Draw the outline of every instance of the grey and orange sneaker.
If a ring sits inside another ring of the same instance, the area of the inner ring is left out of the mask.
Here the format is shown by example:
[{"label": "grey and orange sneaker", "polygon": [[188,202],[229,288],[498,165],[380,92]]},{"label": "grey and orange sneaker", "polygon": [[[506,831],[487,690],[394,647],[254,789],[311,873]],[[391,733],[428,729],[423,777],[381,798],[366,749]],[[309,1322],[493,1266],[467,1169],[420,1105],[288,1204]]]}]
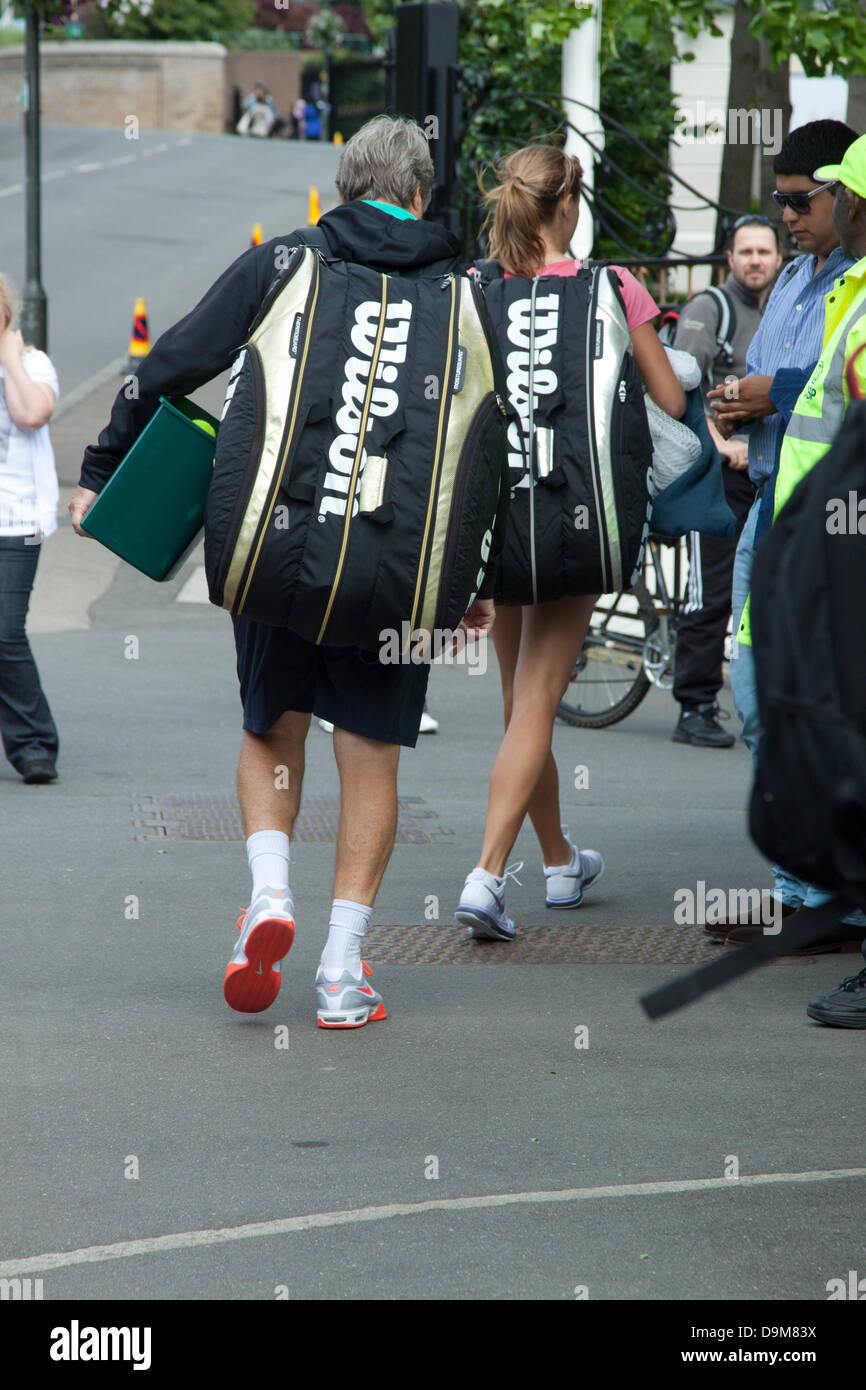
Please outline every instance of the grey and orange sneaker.
[{"label": "grey and orange sneaker", "polygon": [[353,977],[349,971],[343,971],[336,980],[329,979],[320,962],[316,978],[318,1026],[322,1028],[355,1028],[363,1026],[372,1021],[385,1020],[387,1015],[382,998],[367,982],[372,973],[371,966],[362,961],[362,974],[360,978]]},{"label": "grey and orange sneaker", "polygon": [[267,887],[238,919],[239,938],[226,971],[223,989],[225,1000],[237,1012],[256,1013],[268,1008],[277,997],[281,983],[280,961],[288,952],[293,944],[295,928],[292,899],[288,891]]}]

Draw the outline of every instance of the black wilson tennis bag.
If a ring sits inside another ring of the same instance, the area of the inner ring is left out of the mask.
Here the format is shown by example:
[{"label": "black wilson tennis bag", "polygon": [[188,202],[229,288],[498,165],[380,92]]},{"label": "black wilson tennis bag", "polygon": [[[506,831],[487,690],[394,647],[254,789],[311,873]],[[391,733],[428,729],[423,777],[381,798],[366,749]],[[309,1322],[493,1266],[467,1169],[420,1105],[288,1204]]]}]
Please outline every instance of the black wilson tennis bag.
[{"label": "black wilson tennis bag", "polygon": [[230,375],[205,518],[205,562],[211,602],[260,622],[286,627],[315,643],[380,649],[383,630],[456,629],[483,581],[498,509],[506,502],[504,405],[494,383],[495,344],[486,325],[483,295],[468,278],[449,274],[417,279],[381,274],[357,264],[326,259],[311,246],[300,246],[270,289]]},{"label": "black wilson tennis bag", "polygon": [[497,602],[516,605],[543,602],[569,595],[615,592],[630,588],[648,530],[648,477],[653,451],[639,374],[633,358],[625,310],[615,274],[601,267],[581,268],[575,276],[504,277],[498,261],[481,261],[476,267],[506,365],[506,387],[509,407],[508,448],[510,495],[507,529],[496,594]]}]

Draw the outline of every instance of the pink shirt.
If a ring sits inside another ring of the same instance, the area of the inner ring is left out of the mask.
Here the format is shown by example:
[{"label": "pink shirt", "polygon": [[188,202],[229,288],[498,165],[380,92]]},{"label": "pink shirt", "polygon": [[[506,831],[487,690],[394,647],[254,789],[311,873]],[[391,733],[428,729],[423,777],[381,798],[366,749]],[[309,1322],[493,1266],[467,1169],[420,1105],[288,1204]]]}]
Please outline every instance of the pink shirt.
[{"label": "pink shirt", "polygon": [[[619,281],[630,332],[656,317],[660,311],[650,294],[631,272],[624,268],[613,265],[608,267],[615,272]],[[574,276],[583,262],[565,259],[547,264],[540,273],[553,275]],[[505,271],[505,278],[514,278],[511,272]]]}]

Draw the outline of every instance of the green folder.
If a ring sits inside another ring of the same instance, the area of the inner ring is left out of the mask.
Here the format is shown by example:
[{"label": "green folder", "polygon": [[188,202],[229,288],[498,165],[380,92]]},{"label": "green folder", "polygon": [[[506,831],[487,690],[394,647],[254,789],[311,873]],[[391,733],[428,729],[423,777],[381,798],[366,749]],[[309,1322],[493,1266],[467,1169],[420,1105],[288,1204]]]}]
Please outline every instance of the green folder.
[{"label": "green folder", "polygon": [[[159,407],[84,517],[82,528],[129,564],[157,581],[171,579],[197,543],[203,525],[205,501],[212,477],[218,421],[205,410],[182,396],[160,397]],[[214,435],[199,426],[195,421],[205,421],[214,431]]]}]

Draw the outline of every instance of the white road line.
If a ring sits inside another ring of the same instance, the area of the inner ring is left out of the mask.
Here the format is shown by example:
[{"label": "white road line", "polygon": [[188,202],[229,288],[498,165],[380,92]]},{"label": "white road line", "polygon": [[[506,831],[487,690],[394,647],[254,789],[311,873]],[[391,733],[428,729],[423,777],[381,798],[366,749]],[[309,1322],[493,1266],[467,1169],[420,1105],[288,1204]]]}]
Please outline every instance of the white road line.
[{"label": "white road line", "polygon": [[16,184],[0,190],[0,198],[10,196],[23,191],[23,184]]},{"label": "white road line", "polygon": [[614,1198],[668,1195],[680,1193],[730,1191],[743,1187],[820,1182],[866,1177],[866,1168],[743,1175],[737,1179],[719,1178],[663,1181],[546,1191],[499,1194],[374,1206],[284,1218],[229,1227],[185,1231],[159,1236],[0,1261],[0,1278],[37,1273],[74,1265],[226,1243],[247,1239],[424,1214],[434,1211],[470,1211],[517,1205],[534,1205]]},{"label": "white road line", "polygon": [[76,166],[76,172],[80,172],[84,173],[101,170],[104,167],[102,162],[95,162],[93,163],[86,163]]},{"label": "white road line", "polygon": [[109,161],[110,166],[114,167],[135,162],[137,156],[131,155],[126,155],[128,156],[119,157]]},{"label": "white road line", "polygon": [[69,170],[61,169],[42,174],[41,179],[43,183],[49,181],[66,176]]},{"label": "white road line", "polygon": [[196,566],[179,592],[176,596],[175,602],[209,604],[209,596],[205,568],[202,564]]}]

